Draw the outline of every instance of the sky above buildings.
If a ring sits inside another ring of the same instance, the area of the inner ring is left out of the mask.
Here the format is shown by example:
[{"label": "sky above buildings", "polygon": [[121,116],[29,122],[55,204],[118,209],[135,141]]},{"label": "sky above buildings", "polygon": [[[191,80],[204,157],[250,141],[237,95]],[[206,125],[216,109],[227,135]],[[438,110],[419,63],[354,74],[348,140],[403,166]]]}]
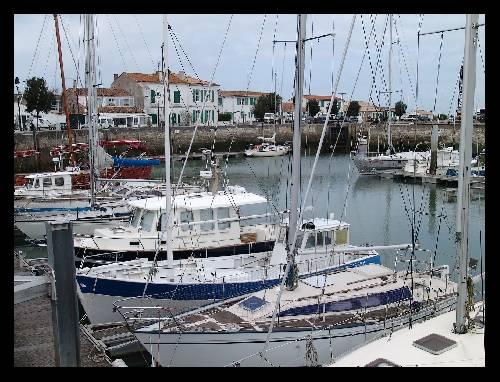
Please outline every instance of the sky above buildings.
[{"label": "sky above buildings", "polygon": [[[297,32],[297,16],[293,14],[236,14],[206,15],[170,14],[167,19],[172,28],[168,44],[168,59],[170,69],[176,72],[182,70],[188,75],[206,80],[214,80],[224,90],[276,91],[286,99],[291,99],[293,92],[295,61],[295,44],[290,42],[273,44],[273,40],[295,40]],[[464,51],[464,29],[440,34],[421,36],[417,55],[417,31],[421,21],[421,33],[465,26],[465,14],[427,14],[421,15],[397,14],[393,16],[391,74],[392,104],[401,99],[412,109],[417,105],[419,109],[447,114],[455,110],[457,95],[457,81]],[[118,15],[98,14],[96,18],[96,54],[97,78],[102,87],[109,87],[115,73],[130,72],[152,73],[157,70],[161,57],[162,31],[162,15]],[[383,107],[388,104],[387,93],[389,76],[388,66],[390,31],[387,15],[362,14],[356,17],[337,91],[344,99],[371,100]],[[307,38],[335,32],[335,36],[311,40],[306,43],[305,77],[304,94],[329,95],[338,73],[353,15],[309,14],[307,18]],[[22,81],[34,76],[44,77],[49,87],[60,91],[61,85],[53,15],[14,15],[14,74]],[[83,15],[63,15],[60,26],[66,86],[71,87],[79,72],[80,86],[84,85],[85,53],[83,39]],[[485,60],[484,26],[479,28],[479,45],[476,70],[475,109],[484,108]],[[415,97],[417,81],[417,56],[418,60],[418,98]],[[485,22],[484,14],[479,16],[480,24]]]}]

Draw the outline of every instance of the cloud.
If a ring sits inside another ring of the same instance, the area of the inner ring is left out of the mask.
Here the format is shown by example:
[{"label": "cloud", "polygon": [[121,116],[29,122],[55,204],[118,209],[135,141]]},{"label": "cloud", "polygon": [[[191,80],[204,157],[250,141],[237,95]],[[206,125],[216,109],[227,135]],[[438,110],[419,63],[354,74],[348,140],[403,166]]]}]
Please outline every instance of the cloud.
[{"label": "cloud", "polygon": [[[148,14],[128,15],[97,15],[97,64],[98,80],[108,87],[113,79],[113,74],[128,71],[154,72],[161,60],[162,16]],[[201,79],[211,78],[231,14],[181,15],[171,14],[167,17],[178,40],[169,40],[168,49],[169,67],[176,72],[183,69],[192,76],[195,70]],[[293,93],[295,44],[275,44],[273,53],[273,36],[279,40],[296,40],[297,16],[292,14],[267,14],[266,20],[252,75],[250,90],[269,91],[274,90],[273,69],[276,74],[276,86],[287,100]],[[60,77],[55,46],[54,20],[52,15],[23,15],[14,16],[14,74],[24,80],[30,75],[44,76],[51,87],[60,88]],[[375,69],[377,55],[374,40],[379,43],[384,39],[372,98],[377,99],[376,90],[385,90],[383,78],[388,81],[388,62],[389,30],[383,35],[386,15],[364,15],[357,17],[338,90],[350,94],[353,90],[368,36],[374,21],[374,34],[369,45],[370,51],[361,68],[353,97],[365,100],[369,97],[372,80],[370,65]],[[352,15],[311,14],[307,19],[307,34],[309,38],[313,29],[316,36],[332,32],[332,22],[335,27],[335,37],[309,41],[306,45],[305,90],[314,94],[329,94],[331,90],[333,57],[334,78],[336,77],[347,36]],[[233,18],[214,79],[225,89],[234,90],[246,88],[256,51],[264,14],[235,14]],[[400,44],[393,44],[392,77],[392,90],[402,90],[405,102],[414,103],[413,94],[416,82],[418,15],[394,15],[393,40],[400,39]],[[444,37],[436,110],[447,114],[463,54],[464,34],[463,30],[446,33]],[[64,67],[68,87],[76,79],[78,66],[81,80],[84,74],[83,18],[79,15],[62,15],[61,33]],[[419,71],[419,107],[430,111],[434,104],[440,34],[421,37],[418,59]],[[465,26],[465,15],[456,14],[446,15],[430,14],[423,17],[422,32]],[[477,70],[476,107],[484,107],[484,71],[478,51]],[[484,60],[484,28],[480,28],[479,36]],[[36,50],[44,18],[45,26]],[[66,32],[71,46],[71,54],[66,37]],[[382,104],[387,101],[378,94]],[[480,22],[484,22],[484,15],[480,15]],[[392,97],[401,97],[399,92]]]}]

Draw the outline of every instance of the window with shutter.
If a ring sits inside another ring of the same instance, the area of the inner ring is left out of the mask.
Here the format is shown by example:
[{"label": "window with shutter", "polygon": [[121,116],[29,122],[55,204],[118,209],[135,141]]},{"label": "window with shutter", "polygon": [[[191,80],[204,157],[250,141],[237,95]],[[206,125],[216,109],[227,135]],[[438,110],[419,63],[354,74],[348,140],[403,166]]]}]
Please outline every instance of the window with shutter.
[{"label": "window with shutter", "polygon": [[180,91],[174,91],[174,103],[180,103]]},{"label": "window with shutter", "polygon": [[150,93],[151,103],[155,103],[156,92],[153,90],[152,89]]},{"label": "window with shutter", "polygon": [[196,99],[195,94],[195,89],[192,90],[193,98],[193,102],[197,101],[196,100],[195,97]]}]

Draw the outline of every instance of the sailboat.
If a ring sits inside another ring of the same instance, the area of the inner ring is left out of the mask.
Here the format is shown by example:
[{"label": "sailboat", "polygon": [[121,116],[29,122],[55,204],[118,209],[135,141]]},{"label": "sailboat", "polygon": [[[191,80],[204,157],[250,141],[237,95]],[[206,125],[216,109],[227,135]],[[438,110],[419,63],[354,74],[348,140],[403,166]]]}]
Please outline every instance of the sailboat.
[{"label": "sailboat", "polygon": [[280,156],[288,154],[291,148],[287,145],[276,145],[275,137],[277,136],[275,132],[272,137],[268,138],[262,136],[256,137],[262,141],[262,143],[256,144],[251,144],[244,152],[245,156],[250,157],[263,157]]},{"label": "sailboat", "polygon": [[[299,276],[297,271],[298,265],[295,250],[295,240],[300,230],[297,195],[300,152],[300,121],[295,121],[294,130],[291,205],[287,239],[287,266],[278,286],[214,304],[179,315],[154,320],[149,315],[152,325],[134,328],[134,334],[157,362],[163,366],[268,366],[276,365],[289,366],[304,366],[313,357],[316,363],[324,363],[352,346],[368,340],[378,333],[396,328],[448,308],[455,303],[455,284],[448,280],[448,267],[434,268],[421,273],[397,272],[375,263]],[[306,15],[298,15],[298,39],[295,99],[300,99],[302,89]],[[124,315],[134,313],[133,309],[117,305],[118,310]],[[159,312],[160,306],[150,306],[151,310]],[[130,314],[129,318],[134,322],[137,318]]]},{"label": "sailboat", "polygon": [[[174,314],[206,304],[237,297],[279,284],[283,278],[287,260],[286,246],[288,239],[286,232],[290,223],[241,225],[240,207],[267,202],[265,198],[247,191],[242,187],[225,185],[223,191],[218,191],[218,182],[215,178],[211,192],[192,193],[165,198],[153,198],[132,202],[136,208],[130,226],[114,228],[113,232],[98,231],[84,243],[75,238],[75,254],[83,260],[83,267],[77,270],[77,281],[80,300],[91,322],[98,323],[124,320],[123,314],[112,305],[116,300],[140,319],[149,319],[155,311],[148,308],[152,302]],[[349,224],[330,217],[305,221],[299,227],[296,263],[297,274],[299,278],[341,269],[381,263],[376,248],[351,246],[349,242]],[[107,260],[120,261],[113,264],[87,267],[92,260],[95,266],[104,255]],[[251,219],[269,216],[264,214],[245,217]],[[170,155],[166,152],[166,167],[169,167]],[[164,205],[171,206],[171,214],[165,210]],[[217,168],[213,168],[214,177],[218,174]],[[293,206],[290,214],[297,213]],[[167,222],[170,215],[172,225]],[[297,221],[296,217],[289,222]]]},{"label": "sailboat", "polygon": [[422,159],[429,155],[427,153],[407,152],[402,152],[396,153],[392,144],[391,125],[391,97],[392,93],[391,84],[391,79],[392,75],[391,71],[392,51],[392,14],[389,15],[390,31],[389,60],[388,58],[388,95],[388,101],[387,135],[388,149],[386,154],[378,154],[374,156],[369,156],[369,149],[367,140],[364,138],[358,139],[357,143],[358,147],[357,153],[353,156],[353,160],[360,174],[372,174],[376,171],[395,169],[402,169],[410,159]]},{"label": "sailboat", "polygon": [[474,304],[471,288],[475,282],[483,281],[484,273],[471,278],[467,275],[468,241],[468,218],[471,170],[464,164],[470,162],[471,156],[473,120],[472,116],[475,82],[475,68],[476,52],[474,38],[477,34],[478,15],[466,15],[465,50],[464,71],[465,75],[464,98],[462,109],[460,153],[459,188],[460,197],[457,203],[457,225],[456,232],[458,240],[457,249],[460,261],[460,283],[456,308],[408,328],[403,329],[389,336],[384,336],[343,356],[330,366],[336,367],[357,366],[377,366],[440,367],[448,366],[457,367],[485,367],[485,304],[484,299]]}]

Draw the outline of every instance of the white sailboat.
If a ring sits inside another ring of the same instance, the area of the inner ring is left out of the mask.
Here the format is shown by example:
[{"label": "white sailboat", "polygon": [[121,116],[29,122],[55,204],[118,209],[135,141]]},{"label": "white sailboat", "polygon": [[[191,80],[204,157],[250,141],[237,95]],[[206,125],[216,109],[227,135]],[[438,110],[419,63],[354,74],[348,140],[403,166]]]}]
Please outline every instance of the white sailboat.
[{"label": "white sailboat", "polygon": [[244,151],[245,156],[250,157],[263,157],[282,156],[288,154],[291,148],[287,145],[276,145],[275,136],[276,138],[276,132],[272,137],[266,138],[262,136],[258,137],[263,142],[259,144],[253,144],[249,146],[249,148]]},{"label": "white sailboat", "polygon": [[[448,280],[448,267],[430,269],[421,273],[396,272],[379,264],[369,264],[331,272],[325,270],[316,274],[299,276],[295,239],[300,231],[299,216],[297,209],[298,165],[301,151],[295,149],[300,143],[300,121],[296,121],[294,128],[294,152],[292,172],[292,198],[287,245],[287,265],[280,285],[241,297],[199,309],[171,318],[157,319],[152,325],[135,329],[134,334],[161,366],[268,366],[272,365],[293,366],[302,366],[310,362],[323,364],[352,346],[368,340],[382,331],[394,330],[409,323],[448,308],[454,304],[456,285]],[[296,99],[300,99],[302,85],[305,31],[305,15],[298,15],[299,36],[297,60]],[[349,35],[351,36],[355,18],[353,18]],[[119,307],[126,315],[127,308]]]},{"label": "white sailboat", "polygon": [[393,15],[389,14],[389,21],[390,41],[389,48],[388,71],[388,107],[387,130],[387,135],[388,149],[386,154],[378,154],[373,156],[369,155],[368,144],[365,138],[358,139],[358,149],[356,154],[352,157],[357,169],[360,174],[372,174],[376,171],[395,169],[402,169],[410,159],[421,159],[426,158],[427,153],[409,152],[402,152],[396,153],[392,145],[391,124],[391,97],[392,93],[391,84],[392,75],[391,71],[392,53],[392,19]]},{"label": "white sailboat", "polygon": [[[475,70],[476,50],[474,40],[477,35],[478,14],[466,16],[464,75],[464,101],[462,105],[462,118],[460,147],[459,198],[457,204],[457,250],[460,261],[460,282],[459,295],[456,309],[417,324],[411,328],[404,329],[390,336],[384,336],[345,355],[331,365],[335,367],[358,366],[460,367],[485,367],[485,300],[473,304],[470,290],[475,281],[467,275],[468,241],[468,218],[471,170],[465,164],[471,161],[472,133],[473,122],[472,116],[475,82]],[[476,281],[482,281],[483,273],[475,277]]]},{"label": "white sailboat", "polygon": [[[240,222],[246,218],[240,215],[240,206],[261,204],[268,201],[259,195],[247,192],[242,187],[226,185],[224,191],[217,191],[216,187],[210,192],[177,195],[172,198],[155,198],[134,202],[135,210],[130,226],[109,231],[97,231],[93,237],[80,241],[75,239],[75,253],[84,260],[84,264],[91,261],[97,250],[100,256],[108,256],[108,260],[121,260],[123,256],[148,257],[149,261],[144,259],[81,269],[76,272],[80,299],[92,323],[124,319],[113,308],[113,301],[129,297],[145,297],[120,301],[121,305],[142,319],[151,317],[147,307],[151,302],[175,312],[215,301],[236,297],[278,284],[283,277],[286,264],[285,241],[290,240],[285,234],[287,224],[258,224],[242,226]],[[353,246],[349,244],[349,224],[332,218],[312,220],[299,225],[300,234],[297,238],[297,271],[300,278],[324,272],[373,263],[380,264],[380,258],[374,248]],[[248,220],[268,216],[264,214],[248,216]],[[172,213],[163,213],[165,205],[170,206]],[[296,216],[289,221],[297,223],[296,208],[292,207]],[[166,169],[171,156],[166,152]],[[169,215],[172,223],[166,223]]]}]

